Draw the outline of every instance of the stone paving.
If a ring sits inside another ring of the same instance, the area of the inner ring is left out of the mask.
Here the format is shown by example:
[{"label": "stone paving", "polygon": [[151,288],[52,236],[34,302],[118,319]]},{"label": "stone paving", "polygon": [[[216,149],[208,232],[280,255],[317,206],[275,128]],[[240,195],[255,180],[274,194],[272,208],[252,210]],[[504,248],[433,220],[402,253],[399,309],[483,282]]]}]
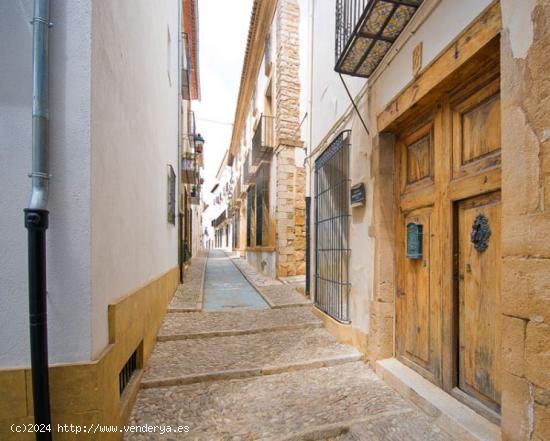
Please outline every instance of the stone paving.
[{"label": "stone paving", "polygon": [[[331,432],[337,424],[345,430],[378,415],[370,431],[371,439],[387,440],[400,439],[422,439],[423,434],[430,433],[432,424],[428,418],[379,379],[365,363],[355,362],[338,366],[234,380],[145,389],[140,391],[129,424],[159,424],[188,425],[191,431],[187,434],[173,439],[214,440],[245,440],[312,439],[309,433],[317,433],[316,439],[323,439],[322,432]],[[406,438],[383,437],[385,432],[394,435],[396,431],[391,428],[393,419],[400,420],[405,414],[412,419],[411,431]],[[127,439],[143,440],[167,439],[151,434],[144,436],[139,434]],[[445,440],[451,440],[451,436],[445,435]],[[351,436],[349,432],[341,436]],[[376,438],[378,432],[382,437]]]},{"label": "stone paving", "polygon": [[312,313],[310,308],[296,307],[295,308],[256,310],[235,310],[224,312],[207,312],[179,313],[167,314],[159,334],[159,340],[172,339],[199,336],[232,335],[236,333],[252,333],[264,330],[290,329],[300,327],[320,327],[322,322]]},{"label": "stone paving", "polygon": [[246,280],[224,252],[220,250],[214,250],[209,252],[209,258],[206,271],[207,278],[204,287],[204,298],[203,309],[206,311],[221,311],[234,308],[245,309],[266,309],[270,307],[263,298],[253,286]]},{"label": "stone paving", "polygon": [[342,345],[323,329],[312,329],[271,332],[256,334],[198,339],[167,341],[158,343],[150,359],[143,379],[145,383],[167,377],[173,379],[172,383],[176,383],[178,378],[210,372],[220,372],[228,370],[253,370],[267,372],[282,365],[287,369],[304,367],[318,361],[337,363],[338,362],[362,359],[362,354],[347,345]]},{"label": "stone paving", "polygon": [[[221,312],[181,312],[168,314],[142,378],[142,385],[128,422],[133,425],[189,426],[189,433],[126,433],[124,440],[233,440],[275,440],[296,441],[315,440],[338,441],[402,441],[444,441],[453,439],[434,423],[434,417],[426,415],[412,403],[402,398],[372,371],[354,348],[339,343],[325,330],[308,305],[280,308],[249,310],[228,310]],[[265,286],[279,286],[279,281]]]},{"label": "stone paving", "polygon": [[190,265],[184,273],[184,282],[178,288],[169,306],[169,311],[199,311],[202,309],[203,293],[203,286],[207,261],[207,256],[205,252],[200,252],[197,256],[193,257]]}]

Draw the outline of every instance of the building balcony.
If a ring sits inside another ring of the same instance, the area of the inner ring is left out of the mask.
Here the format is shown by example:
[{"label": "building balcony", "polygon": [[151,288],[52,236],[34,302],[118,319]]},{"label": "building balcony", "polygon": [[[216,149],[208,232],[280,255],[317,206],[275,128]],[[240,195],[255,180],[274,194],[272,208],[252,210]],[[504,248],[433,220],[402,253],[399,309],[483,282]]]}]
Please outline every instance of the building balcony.
[{"label": "building balcony", "polygon": [[227,220],[227,210],[224,210],[216,219],[212,220],[212,227],[216,228],[220,226],[221,224]]},{"label": "building balcony", "polygon": [[335,72],[366,78],[370,77],[421,5],[424,0],[336,0]]},{"label": "building balcony", "polygon": [[252,142],[251,162],[253,166],[259,165],[262,161],[266,161],[270,160],[274,147],[274,135],[273,124],[274,118],[270,116],[266,116],[262,114],[260,118],[253,137]]},{"label": "building balcony", "polygon": [[195,184],[199,181],[200,177],[199,170],[196,160],[195,155],[191,153],[185,153],[182,157],[181,175],[183,184]]},{"label": "building balcony", "polygon": [[191,205],[200,205],[200,187],[195,185],[194,185],[191,190],[190,195],[190,201]]}]

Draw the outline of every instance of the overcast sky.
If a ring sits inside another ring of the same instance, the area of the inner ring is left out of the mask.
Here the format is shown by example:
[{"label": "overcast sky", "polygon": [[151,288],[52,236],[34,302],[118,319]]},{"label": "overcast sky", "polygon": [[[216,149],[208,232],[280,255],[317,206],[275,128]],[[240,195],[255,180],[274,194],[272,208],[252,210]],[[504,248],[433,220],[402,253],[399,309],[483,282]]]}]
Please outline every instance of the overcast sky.
[{"label": "overcast sky", "polygon": [[[203,174],[205,178],[203,193],[207,202],[221,160],[229,145],[232,129],[236,103],[252,5],[252,0],[199,0],[199,51],[201,94],[201,101],[192,103],[197,121],[197,129],[205,139],[204,156],[205,168]],[[217,124],[206,120],[218,121]]]}]

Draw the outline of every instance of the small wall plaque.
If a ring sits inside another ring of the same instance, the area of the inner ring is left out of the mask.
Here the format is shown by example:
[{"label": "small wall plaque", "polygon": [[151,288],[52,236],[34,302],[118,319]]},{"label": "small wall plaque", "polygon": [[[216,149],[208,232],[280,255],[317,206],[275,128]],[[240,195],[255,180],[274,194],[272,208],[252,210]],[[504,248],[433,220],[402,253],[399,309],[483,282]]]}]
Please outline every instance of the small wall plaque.
[{"label": "small wall plaque", "polygon": [[357,207],[365,205],[366,199],[366,189],[364,183],[360,183],[351,187],[350,192],[350,197],[351,207]]},{"label": "small wall plaque", "polygon": [[421,42],[414,48],[413,53],[412,66],[413,76],[417,76],[420,72],[422,68],[423,48],[423,43]]},{"label": "small wall plaque", "polygon": [[416,223],[409,223],[407,226],[406,256],[408,259],[417,260],[422,259],[423,253],[422,245],[423,239],[423,225]]}]

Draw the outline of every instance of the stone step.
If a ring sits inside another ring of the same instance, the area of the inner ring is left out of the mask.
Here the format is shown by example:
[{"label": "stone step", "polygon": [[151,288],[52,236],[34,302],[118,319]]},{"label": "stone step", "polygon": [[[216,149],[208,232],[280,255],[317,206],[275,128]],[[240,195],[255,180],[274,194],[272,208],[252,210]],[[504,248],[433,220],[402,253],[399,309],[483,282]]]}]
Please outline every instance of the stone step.
[{"label": "stone step", "polygon": [[204,312],[170,313],[166,315],[163,325],[159,331],[158,340],[161,341],[207,337],[223,336],[259,333],[279,330],[311,328],[323,326],[321,322],[312,312],[311,308],[298,307],[294,308],[257,310],[237,310],[222,312]]},{"label": "stone step", "polygon": [[161,342],[179,340],[185,340],[207,338],[229,336],[234,336],[274,332],[295,330],[323,328],[322,323],[305,323],[303,324],[293,324],[259,328],[247,329],[234,329],[215,331],[199,332],[188,334],[179,334],[157,335],[157,341]]},{"label": "stone step", "polygon": [[310,369],[362,360],[362,354],[350,346],[339,343],[325,329],[302,329],[296,330],[234,336],[213,337],[206,339],[192,339],[158,342],[150,358],[142,380],[142,387],[153,387],[247,377],[259,375],[270,375],[286,371]]},{"label": "stone step", "polygon": [[[197,440],[211,440],[220,439],[245,440],[320,439],[349,434],[353,424],[363,421],[385,424],[387,418],[398,418],[402,415],[416,422],[415,430],[428,432],[432,421],[412,404],[402,398],[392,389],[380,380],[364,362],[354,362],[331,367],[227,381],[218,381],[140,390],[128,424],[139,425],[169,422],[171,426],[186,425],[190,428],[187,438]],[[128,435],[126,439],[139,440],[162,440],[164,435],[148,433]],[[410,438],[388,437],[379,439],[401,440]]]}]

